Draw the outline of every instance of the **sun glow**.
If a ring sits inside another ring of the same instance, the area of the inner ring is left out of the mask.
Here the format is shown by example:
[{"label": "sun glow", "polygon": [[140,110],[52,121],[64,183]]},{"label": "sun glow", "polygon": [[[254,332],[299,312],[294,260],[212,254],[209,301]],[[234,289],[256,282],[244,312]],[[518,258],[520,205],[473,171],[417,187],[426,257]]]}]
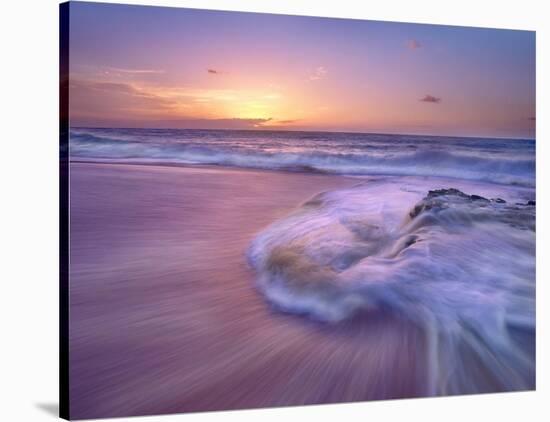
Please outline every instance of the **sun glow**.
[{"label": "sun glow", "polygon": [[[243,31],[227,31],[226,25],[199,24],[191,19],[184,25],[174,26],[169,38],[161,27],[156,31],[145,62],[142,48],[135,48],[136,36],[120,39],[120,44],[110,46],[112,39],[80,48],[71,65],[71,121],[80,126],[129,127],[225,128],[230,129],[250,128],[432,134],[509,137],[534,137],[535,131],[534,34],[518,32],[495,32],[501,42],[481,31],[470,32],[478,43],[473,43],[458,30],[388,24],[395,32],[384,30],[376,24],[365,23],[361,30],[349,31],[342,22],[325,23],[333,30],[320,32],[315,23],[309,32],[297,28],[291,21],[278,17],[264,28],[248,27],[243,14]],[[480,51],[487,57],[487,67],[479,68]],[[102,39],[104,33],[100,31],[85,39]],[[453,58],[452,51],[461,51],[460,60]],[[498,46],[517,45],[513,51]],[[211,17],[205,17],[203,22],[211,22]],[[437,37],[426,35],[433,30]]]},{"label": "sun glow", "polygon": [[286,100],[280,92],[227,89],[190,89],[183,87],[164,87],[144,86],[135,88],[139,91],[171,103],[171,114],[177,115],[181,114],[187,116],[191,115],[221,118],[252,119],[285,119],[283,104]]}]

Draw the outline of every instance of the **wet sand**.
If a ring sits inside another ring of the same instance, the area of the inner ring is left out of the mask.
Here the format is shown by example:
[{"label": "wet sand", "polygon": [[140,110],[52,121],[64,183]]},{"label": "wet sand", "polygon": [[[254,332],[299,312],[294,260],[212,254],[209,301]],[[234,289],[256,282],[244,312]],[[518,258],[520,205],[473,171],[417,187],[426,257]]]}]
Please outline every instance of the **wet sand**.
[{"label": "wet sand", "polygon": [[169,167],[111,164],[73,163],[71,167],[71,247],[70,336],[71,416],[76,419],[371,400],[421,396],[426,394],[426,369],[423,337],[416,327],[394,316],[376,312],[345,323],[331,325],[310,321],[300,316],[283,314],[271,308],[254,285],[254,274],[245,261],[245,251],[255,234],[319,192],[355,185],[358,179],[318,174],[244,170],[215,167]]}]

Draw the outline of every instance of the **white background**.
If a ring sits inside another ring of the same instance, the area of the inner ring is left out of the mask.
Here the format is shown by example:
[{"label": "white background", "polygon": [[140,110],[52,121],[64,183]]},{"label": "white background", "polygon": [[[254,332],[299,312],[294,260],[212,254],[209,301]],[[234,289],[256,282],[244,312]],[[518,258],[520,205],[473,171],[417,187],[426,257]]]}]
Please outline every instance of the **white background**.
[{"label": "white background", "polygon": [[[58,0],[13,0],[1,2],[0,25],[0,98],[2,107],[0,133],[0,274],[1,298],[0,364],[0,421],[45,421],[55,419],[58,398],[58,186]],[[545,7],[545,1],[465,0],[446,1],[436,0],[321,1],[309,0],[139,0],[132,3],[295,14],[537,30],[537,357],[537,392],[429,399],[422,399],[292,408],[121,419],[116,420],[171,421],[274,421],[283,418],[329,421],[375,420],[468,421],[488,420],[509,421],[527,420],[532,421],[549,420],[550,406],[549,348],[550,296],[547,284],[550,264],[549,248],[549,126],[545,118],[549,118],[550,50],[550,14]]]}]

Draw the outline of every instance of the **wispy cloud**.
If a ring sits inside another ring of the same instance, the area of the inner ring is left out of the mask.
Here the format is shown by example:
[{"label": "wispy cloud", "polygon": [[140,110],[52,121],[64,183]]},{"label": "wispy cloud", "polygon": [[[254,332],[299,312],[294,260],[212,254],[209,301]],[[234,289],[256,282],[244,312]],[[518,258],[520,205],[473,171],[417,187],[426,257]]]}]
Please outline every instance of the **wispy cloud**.
[{"label": "wispy cloud", "polygon": [[102,117],[117,116],[124,117],[132,115],[141,117],[151,115],[170,114],[179,108],[180,104],[176,99],[161,96],[143,89],[138,88],[131,84],[125,83],[80,80],[72,79],[70,84],[71,96],[71,109],[74,116],[81,115]]},{"label": "wispy cloud", "polygon": [[154,101],[158,104],[169,105],[175,103],[167,98],[166,98],[147,91],[136,87],[134,85],[127,83],[93,81],[77,80],[73,80],[71,86],[75,93],[87,92],[90,96],[93,91],[98,92],[102,95],[108,94],[111,95],[120,95],[129,96],[135,98],[145,99]]},{"label": "wispy cloud", "polygon": [[[279,96],[268,94],[246,93],[229,90],[206,90],[181,87],[161,87],[153,85],[141,85],[136,83],[74,79],[70,82],[72,115],[77,125],[125,127],[159,127],[221,129],[258,129],[278,123],[271,117],[267,107]],[[251,117],[238,117],[243,108]],[[254,116],[254,110],[258,111],[258,115]]]},{"label": "wispy cloud", "polygon": [[285,125],[296,123],[300,121],[299,119],[290,119],[286,120],[278,120],[274,122],[274,124]]},{"label": "wispy cloud", "polygon": [[422,46],[420,42],[414,39],[410,39],[409,41],[408,39],[406,44],[408,49],[415,50],[421,48]]},{"label": "wispy cloud", "polygon": [[419,100],[419,101],[423,102],[432,103],[439,103],[443,100],[439,97],[436,97],[428,94]]},{"label": "wispy cloud", "polygon": [[168,73],[164,69],[144,68],[131,68],[102,65],[91,65],[80,63],[75,63],[71,71],[72,75],[77,75],[81,78],[93,77],[95,78],[99,77],[104,79],[121,78],[129,78],[143,76],[145,77],[149,75],[160,75]]},{"label": "wispy cloud", "polygon": [[102,116],[84,115],[80,114],[73,117],[72,122],[75,126],[106,127],[124,127],[147,128],[168,128],[191,129],[232,129],[236,130],[257,129],[261,129],[271,121],[271,118],[259,118],[255,119],[239,118],[202,118],[184,117],[172,119],[137,119],[129,117],[118,117],[115,119],[109,116]]},{"label": "wispy cloud", "polygon": [[207,71],[208,74],[217,75],[221,75],[223,72],[220,71],[212,68],[208,68]]},{"label": "wispy cloud", "polygon": [[309,79],[310,81],[314,81],[319,80],[324,78],[328,72],[327,71],[323,66],[320,66],[315,69],[315,71],[310,75]]},{"label": "wispy cloud", "polygon": [[154,69],[132,69],[124,68],[110,67],[106,67],[105,69],[105,73],[112,73],[110,72],[121,74],[164,74],[165,72],[164,70]]}]

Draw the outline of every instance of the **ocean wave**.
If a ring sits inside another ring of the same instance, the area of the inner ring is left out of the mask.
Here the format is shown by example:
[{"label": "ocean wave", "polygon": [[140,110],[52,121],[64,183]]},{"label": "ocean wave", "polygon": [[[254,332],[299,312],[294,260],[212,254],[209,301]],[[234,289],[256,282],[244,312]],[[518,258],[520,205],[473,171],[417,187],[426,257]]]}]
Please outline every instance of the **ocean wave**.
[{"label": "ocean wave", "polygon": [[94,131],[75,131],[71,133],[70,152],[73,159],[143,163],[149,162],[173,164],[210,164],[252,168],[298,171],[310,171],[350,175],[407,175],[445,177],[527,186],[535,186],[535,161],[532,149],[495,148],[486,151],[477,144],[471,144],[467,149],[462,143],[449,146],[431,143],[415,145],[404,144],[402,140],[379,142],[351,141],[347,144],[342,140],[332,142],[324,138],[315,142],[300,144],[300,136],[294,140],[233,138],[226,139],[221,136],[190,136],[174,139],[152,134],[134,134],[121,131],[114,133],[98,130]]},{"label": "ocean wave", "polygon": [[430,395],[482,392],[488,383],[504,391],[534,388],[535,371],[534,348],[535,323],[535,202],[513,202],[509,200],[470,195],[456,189],[433,190],[423,197],[388,184],[367,183],[354,188],[320,194],[306,202],[292,214],[272,224],[254,239],[247,253],[249,263],[257,273],[258,286],[267,299],[278,309],[308,316],[321,321],[336,323],[365,312],[388,311],[414,322],[424,329],[429,349]]}]

